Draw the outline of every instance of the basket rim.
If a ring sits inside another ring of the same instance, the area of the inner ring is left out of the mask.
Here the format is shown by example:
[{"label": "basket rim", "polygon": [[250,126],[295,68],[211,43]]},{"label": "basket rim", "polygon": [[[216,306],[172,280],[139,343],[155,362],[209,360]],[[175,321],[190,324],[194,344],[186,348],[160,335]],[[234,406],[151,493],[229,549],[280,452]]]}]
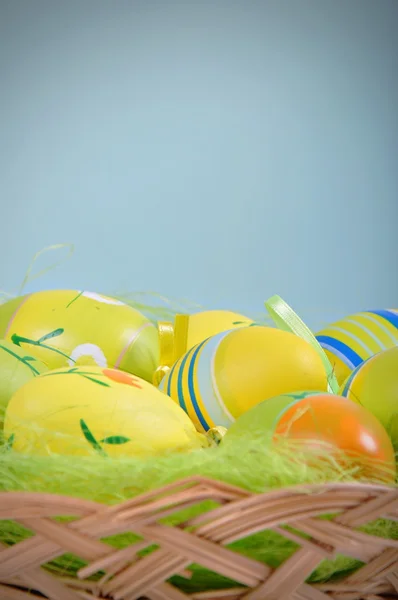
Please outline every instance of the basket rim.
[{"label": "basket rim", "polygon": [[168,494],[181,488],[202,486],[203,487],[209,486],[213,489],[218,486],[225,491],[256,497],[263,496],[274,499],[296,494],[313,494],[331,491],[336,492],[357,490],[365,493],[396,492],[398,497],[398,485],[366,482],[362,481],[354,482],[329,482],[312,484],[308,483],[299,484],[261,491],[254,491],[210,477],[191,475],[156,488],[152,488],[146,491],[132,496],[120,502],[110,504],[67,494],[59,494],[46,492],[22,490],[18,491],[0,491],[0,503],[5,500],[7,504],[14,500],[40,499],[53,503],[57,500],[64,502],[69,500],[71,504],[78,502],[79,506],[90,511],[103,507],[111,508],[115,506],[122,507],[126,504],[130,505],[135,501],[149,500],[164,493]]},{"label": "basket rim", "polygon": [[[352,600],[359,600],[369,590],[398,591],[398,580],[395,575],[398,564],[398,539],[375,536],[371,531],[357,530],[360,526],[380,518],[398,522],[398,487],[364,482],[329,482],[322,484],[302,484],[261,492],[252,492],[230,484],[200,476],[191,476],[112,505],[59,495],[37,492],[0,492],[0,520],[15,521],[32,532],[33,536],[6,547],[0,543],[0,584],[18,590],[21,585],[47,593],[52,600],[78,600],[83,597],[89,600],[101,597],[115,599],[144,597],[148,600],[206,598],[201,593],[188,596],[170,583],[170,578],[178,574],[186,578],[189,565],[196,564],[243,586],[235,598],[257,600],[295,596],[307,599],[318,597],[324,600],[335,597],[335,588],[321,590],[306,580],[324,559],[332,559],[339,553],[365,564],[360,570],[348,575],[337,590],[345,593],[347,586],[355,590]],[[275,569],[254,557],[230,549],[229,544],[268,529],[299,544],[299,548]],[[76,555],[86,563],[76,574],[76,579],[83,587],[79,590],[62,582],[62,578],[40,568],[66,553]],[[215,500],[218,506],[198,515],[187,516],[176,525],[167,525],[163,519],[205,500]],[[104,538],[132,531],[142,539],[131,543],[125,548],[111,547]],[[60,522],[52,519],[62,515],[79,517],[71,522]],[[90,576],[100,572],[104,574],[92,590]],[[141,558],[139,552],[153,544],[159,547]],[[229,597],[226,588],[207,598]],[[317,517],[330,513],[332,520],[322,520]]]}]

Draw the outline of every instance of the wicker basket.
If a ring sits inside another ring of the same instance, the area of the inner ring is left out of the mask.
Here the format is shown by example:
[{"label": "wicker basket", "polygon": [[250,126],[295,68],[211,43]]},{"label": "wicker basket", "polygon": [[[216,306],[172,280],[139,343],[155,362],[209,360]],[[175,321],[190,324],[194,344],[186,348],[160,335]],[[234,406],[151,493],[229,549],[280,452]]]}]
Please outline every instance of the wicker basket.
[{"label": "wicker basket", "polygon": [[[199,477],[192,477],[114,506],[106,506],[79,499],[38,493],[8,492],[0,493],[0,519],[13,521],[30,530],[35,535],[0,550],[0,600],[32,600],[45,597],[54,600],[131,600],[135,599],[164,600],[236,600],[240,599],[253,600],[375,600],[398,598],[398,541],[379,538],[358,531],[358,527],[380,518],[398,521],[398,489],[368,484],[333,484],[297,487],[260,494],[253,494],[236,487]],[[272,569],[266,565],[227,548],[230,543],[266,529],[277,532],[299,544],[298,549],[277,568]],[[191,564],[198,564],[238,583],[234,588],[203,592],[187,595],[168,581],[174,574],[189,578]],[[310,575],[323,560],[333,558],[337,553],[352,557],[366,564],[340,581],[321,584],[306,584]],[[58,576],[43,566],[67,552],[81,558],[85,564],[75,579]],[[162,519],[184,509],[198,505],[206,500],[216,501],[217,507],[176,526],[164,525]],[[100,540],[124,532],[135,532],[142,540],[119,550]],[[158,548],[143,557],[137,554],[154,543]],[[67,522],[53,519],[60,515],[77,517]],[[333,515],[331,519],[320,519],[324,514]],[[93,574],[102,574],[93,582]]]}]

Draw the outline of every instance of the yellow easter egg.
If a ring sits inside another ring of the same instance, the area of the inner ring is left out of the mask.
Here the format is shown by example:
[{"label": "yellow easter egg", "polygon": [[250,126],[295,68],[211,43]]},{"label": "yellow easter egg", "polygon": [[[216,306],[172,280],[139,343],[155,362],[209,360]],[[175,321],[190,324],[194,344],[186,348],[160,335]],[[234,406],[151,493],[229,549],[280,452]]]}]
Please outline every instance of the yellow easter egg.
[{"label": "yellow easter egg", "polygon": [[250,325],[253,321],[247,317],[234,312],[222,310],[212,310],[195,313],[189,316],[189,323],[187,337],[187,350],[208,338],[217,334],[225,331],[243,327]]},{"label": "yellow easter egg", "polygon": [[48,370],[45,365],[22,349],[15,345],[5,340],[0,340],[0,427],[3,423],[5,411],[9,401],[15,392],[27,382]]},{"label": "yellow easter egg", "polygon": [[93,365],[104,367],[116,367],[151,381],[159,362],[159,342],[157,328],[140,312],[118,300],[102,295],[84,291],[62,290],[48,290],[34,293],[15,299],[0,306],[0,335],[35,356],[51,369],[56,369],[68,366]]},{"label": "yellow easter egg", "polygon": [[33,379],[18,390],[9,402],[5,417],[4,430],[5,438],[16,452],[38,455],[56,454],[86,456],[95,452],[113,457],[122,456],[146,456],[171,451],[184,451],[208,445],[205,437],[197,432],[191,420],[178,405],[152,385],[142,379],[119,370],[91,366],[66,368],[49,372]]},{"label": "yellow easter egg", "polygon": [[364,407],[378,419],[388,432],[393,442],[394,447],[398,449],[398,346],[374,355],[359,365],[351,374],[341,388],[339,393]]},{"label": "yellow easter egg", "polygon": [[337,380],[340,386],[355,368],[370,357],[382,351],[398,345],[398,310],[394,309],[385,310],[371,310],[352,315],[330,325],[315,335],[328,357],[334,369]]},{"label": "yellow easter egg", "polygon": [[18,296],[0,304],[0,339],[3,339],[7,330],[9,322],[13,319],[14,315],[17,311],[26,296]]},{"label": "yellow easter egg", "polygon": [[220,333],[197,345],[186,353],[165,375],[158,387],[177,402],[189,415],[199,431],[206,431],[215,426],[229,427],[239,416],[258,403],[274,396],[291,392],[300,389],[327,391],[327,377],[322,360],[312,345],[294,334],[268,327],[258,326],[251,326]]}]

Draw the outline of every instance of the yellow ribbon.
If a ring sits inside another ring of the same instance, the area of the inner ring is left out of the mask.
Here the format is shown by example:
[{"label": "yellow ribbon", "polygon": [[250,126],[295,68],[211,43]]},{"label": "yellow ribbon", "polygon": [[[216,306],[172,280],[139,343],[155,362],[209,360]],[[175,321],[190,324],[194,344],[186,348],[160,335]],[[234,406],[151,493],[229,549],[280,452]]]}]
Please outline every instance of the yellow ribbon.
[{"label": "yellow ribbon", "polygon": [[181,358],[185,354],[187,350],[187,345],[189,322],[189,315],[185,314],[177,314],[175,318],[174,331],[174,351],[173,362],[175,362]]},{"label": "yellow ribbon", "polygon": [[174,359],[174,328],[172,323],[166,322],[158,322],[158,328],[160,348],[160,365],[165,366],[172,366]]},{"label": "yellow ribbon", "polygon": [[158,386],[166,373],[167,373],[172,365],[184,355],[187,349],[187,341],[189,322],[189,315],[181,314],[176,314],[174,325],[169,322],[158,322],[158,329],[160,349],[160,365],[156,370],[153,377],[153,384]]},{"label": "yellow ribbon", "polygon": [[219,445],[222,441],[227,432],[227,428],[226,428],[222,426],[215,426],[211,428],[206,432],[206,436],[209,441],[210,445]]}]

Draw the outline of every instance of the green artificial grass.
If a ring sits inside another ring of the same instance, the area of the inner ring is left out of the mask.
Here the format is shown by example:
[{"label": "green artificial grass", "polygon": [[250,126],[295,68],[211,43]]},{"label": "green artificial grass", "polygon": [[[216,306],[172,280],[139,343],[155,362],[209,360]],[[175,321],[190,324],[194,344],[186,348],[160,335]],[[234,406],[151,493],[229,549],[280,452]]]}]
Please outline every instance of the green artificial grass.
[{"label": "green artificial grass", "polygon": [[[115,504],[145,492],[192,475],[200,475],[235,485],[256,493],[290,486],[357,481],[358,473],[354,464],[343,468],[325,452],[316,458],[302,447],[294,446],[290,442],[272,449],[270,445],[253,440],[244,439],[232,444],[184,453],[175,453],[143,459],[105,457],[98,455],[82,458],[67,456],[36,457],[18,454],[4,444],[0,449],[0,491],[26,491],[59,494],[87,499],[107,504]],[[276,568],[298,548],[296,544],[274,532],[266,531],[248,537],[230,545],[231,549]],[[192,565],[192,579],[188,580],[181,577],[173,577],[172,582],[188,593],[238,585],[197,565]],[[337,578],[358,568],[362,563],[349,557],[339,556],[335,560],[322,562],[310,577],[311,581],[319,582]],[[76,557],[66,554],[47,565],[50,570],[64,576],[73,576],[85,564]],[[8,545],[26,538],[31,534],[15,522],[1,521],[0,526],[0,541]],[[377,536],[398,540],[398,523],[379,520],[361,529]],[[192,507],[163,520],[168,525],[177,524],[217,506],[211,500]],[[105,539],[113,546],[121,548],[139,539],[130,533]],[[146,549],[143,554],[154,550],[154,546]],[[100,572],[94,579],[101,577]]]},{"label": "green artificial grass", "polygon": [[[286,445],[277,449],[255,440],[246,440],[183,454],[177,453],[144,459],[122,458],[113,459],[96,454],[85,458],[66,456],[37,457],[18,454],[0,440],[0,492],[15,491],[39,492],[66,495],[107,504],[119,503],[145,492],[192,475],[200,475],[235,485],[255,493],[259,493],[290,486],[358,481],[358,467],[345,461],[345,468],[326,452],[317,458],[304,449]],[[231,544],[229,548],[274,567],[278,567],[298,548],[295,543],[272,531],[265,531]],[[186,301],[175,302],[154,293],[112,294],[142,312],[152,321],[172,321],[176,313],[192,313],[204,308]],[[191,565],[192,578],[188,580],[178,576],[171,578],[173,583],[188,593],[237,586],[235,582],[228,580],[197,565]],[[323,561],[311,575],[308,581],[321,582],[339,578],[355,570],[362,564],[358,561],[344,556],[338,556],[332,561]],[[47,565],[47,569],[62,576],[73,577],[84,564],[78,557],[66,554]],[[0,542],[11,546],[33,534],[13,521],[0,521]],[[380,519],[360,529],[376,536],[398,540],[398,524]],[[216,506],[215,502],[208,501],[163,520],[167,525],[175,525]],[[104,539],[113,546],[121,549],[139,539],[132,533]],[[27,282],[47,272],[51,267],[31,276],[32,263],[45,251],[66,248],[70,245],[61,244],[44,250],[37,254],[28,270],[19,292],[22,293]],[[257,322],[273,326],[272,321],[265,313],[250,316]],[[151,545],[140,554],[152,552],[156,547]],[[10,298],[4,293],[0,303]],[[102,574],[98,572],[92,579],[99,579]]]}]

